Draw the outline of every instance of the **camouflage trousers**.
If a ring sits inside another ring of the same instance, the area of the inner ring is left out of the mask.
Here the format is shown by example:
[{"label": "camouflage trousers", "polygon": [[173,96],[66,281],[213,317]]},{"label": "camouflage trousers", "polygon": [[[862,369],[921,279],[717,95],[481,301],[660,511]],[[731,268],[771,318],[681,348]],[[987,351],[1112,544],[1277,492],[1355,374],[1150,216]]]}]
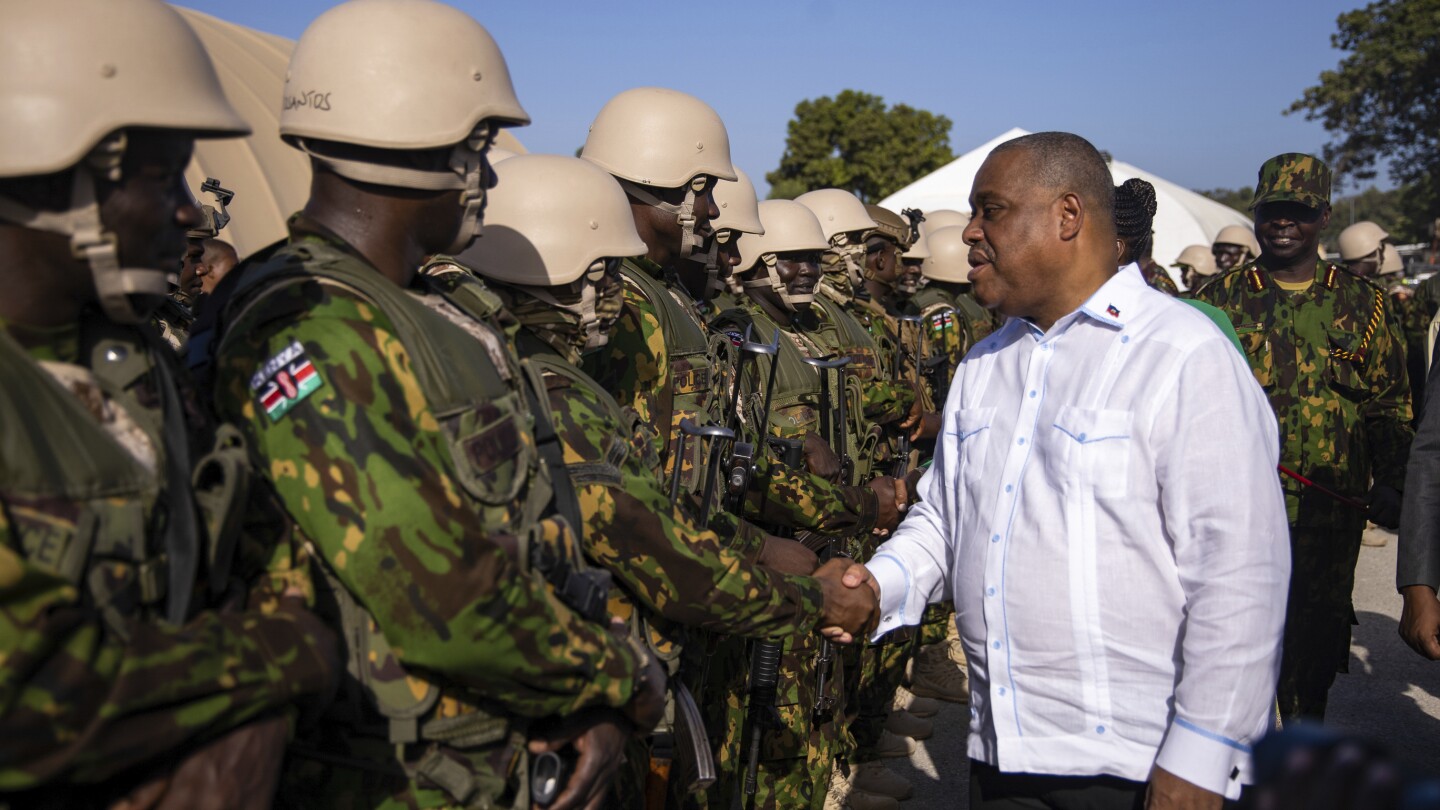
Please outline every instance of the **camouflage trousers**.
[{"label": "camouflage trousers", "polygon": [[875,750],[879,742],[896,693],[904,680],[907,663],[913,658],[916,648],[915,640],[920,628],[900,628],[888,634],[878,642],[850,648],[846,659],[847,671],[859,671],[859,676],[848,697],[853,701],[850,727],[856,743],[854,762],[866,762],[878,758]]},{"label": "camouflage trousers", "polygon": [[950,637],[951,629],[955,621],[955,613],[953,603],[948,601],[943,603],[928,605],[919,627],[920,637],[918,644],[923,647],[944,642]]},{"label": "camouflage trousers", "polygon": [[[753,806],[758,809],[819,810],[823,807],[834,762],[847,756],[854,745],[838,710],[818,718],[814,709],[817,696],[816,661],[820,652],[820,638],[814,634],[786,639],[781,661],[777,703],[765,712]],[[723,685],[706,690],[710,693],[702,699],[708,711],[718,709],[723,718],[709,729],[715,735],[718,781],[707,798],[710,808],[752,807],[744,789],[750,742],[748,671],[751,645],[730,639],[712,658],[711,679],[724,673]],[[840,704],[843,668],[838,654],[825,692]],[[689,809],[699,805],[693,800],[683,804]]]},{"label": "camouflage trousers", "polygon": [[1352,518],[1327,527],[1291,526],[1292,572],[1287,604],[1280,675],[1277,690],[1281,720],[1287,723],[1298,718],[1323,719],[1329,691],[1337,673],[1347,671],[1352,627],[1355,621],[1351,598],[1364,521],[1358,513]]}]

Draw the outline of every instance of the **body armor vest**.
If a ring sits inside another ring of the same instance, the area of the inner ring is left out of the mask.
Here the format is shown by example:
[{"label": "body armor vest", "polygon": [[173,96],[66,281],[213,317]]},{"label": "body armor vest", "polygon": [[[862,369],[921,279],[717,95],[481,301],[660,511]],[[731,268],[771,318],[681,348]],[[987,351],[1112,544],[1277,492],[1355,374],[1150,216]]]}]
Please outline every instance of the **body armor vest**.
[{"label": "body armor vest", "polygon": [[75,584],[83,602],[97,610],[111,631],[126,639],[130,620],[165,620],[178,626],[188,619],[198,575],[204,571],[212,595],[226,590],[231,558],[238,540],[241,509],[248,493],[249,469],[237,434],[227,429],[216,449],[191,465],[191,439],[176,381],[175,360],[168,348],[132,329],[94,318],[81,327],[80,364],[38,362],[1,329],[0,338],[0,423],[8,426],[0,438],[0,500],[8,509],[21,554],[32,564]]},{"label": "body armor vest", "polygon": [[[342,289],[375,305],[388,318],[411,360],[416,379],[446,438],[456,478],[468,507],[482,516],[486,525],[513,535],[521,545],[519,560],[540,570],[567,603],[567,581],[585,562],[570,538],[543,537],[539,519],[555,510],[565,515],[579,512],[572,504],[554,504],[553,474],[564,472],[547,469],[534,438],[543,431],[535,423],[549,414],[533,412],[528,395],[536,383],[490,324],[502,304],[478,279],[460,270],[417,276],[422,293],[404,290],[361,261],[329,245],[305,240],[280,247],[263,265],[248,268],[226,311],[225,324],[239,327],[276,293],[293,285],[317,283]],[[508,740],[517,752],[517,772],[523,777],[524,724],[469,690],[452,688],[405,669],[374,620],[316,552],[315,558],[344,634],[349,676],[331,714],[362,735],[386,737],[396,746],[395,758],[410,777],[423,776],[462,803],[489,808],[488,795],[498,795],[504,787],[478,784],[475,773],[439,752],[440,745],[470,754]],[[483,449],[498,443],[518,451],[497,461]],[[423,742],[429,749],[416,760],[404,747]],[[351,766],[372,769],[386,764],[355,760]],[[230,328],[222,335],[219,353],[238,328]],[[521,787],[516,798],[528,806],[528,789]]]},{"label": "body armor vest", "polygon": [[[667,433],[663,472],[668,481],[680,437],[679,423],[688,417],[698,424],[727,424],[723,412],[727,381],[733,366],[728,341],[709,332],[701,320],[675,297],[686,293],[673,291],[643,268],[628,260],[621,266],[626,283],[639,290],[652,305],[660,321],[667,354],[672,390],[668,392],[671,418],[669,425],[655,425],[656,429]],[[687,492],[698,493],[702,488],[699,442],[687,442],[685,457],[682,462],[682,486]]]}]

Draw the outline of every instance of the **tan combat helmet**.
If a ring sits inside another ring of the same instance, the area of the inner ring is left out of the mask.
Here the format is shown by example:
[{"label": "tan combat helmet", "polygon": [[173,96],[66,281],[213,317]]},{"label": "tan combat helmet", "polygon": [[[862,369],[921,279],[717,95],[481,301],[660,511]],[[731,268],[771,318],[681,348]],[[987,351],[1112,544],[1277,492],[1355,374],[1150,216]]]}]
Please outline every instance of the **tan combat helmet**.
[{"label": "tan combat helmet", "polygon": [[1210,247],[1203,245],[1190,245],[1183,250],[1173,265],[1186,267],[1198,275],[1206,277],[1217,275],[1219,271]]},{"label": "tan combat helmet", "polygon": [[831,247],[816,218],[809,208],[794,201],[784,200],[766,200],[758,204],[759,218],[764,228],[764,234],[745,236],[740,243],[740,273],[747,273],[756,270],[758,265],[763,265],[764,277],[753,277],[743,281],[743,287],[769,287],[777,293],[786,309],[796,312],[801,305],[808,305],[814,301],[814,292],[791,295],[786,286],[780,281],[776,266],[780,254],[803,252],[823,252]]},{"label": "tan combat helmet", "polygon": [[1245,248],[1248,252],[1248,258],[1242,259],[1241,263],[1256,258],[1260,255],[1260,246],[1252,228],[1247,226],[1235,225],[1223,227],[1213,241],[1212,246],[1223,244],[1237,245]]},{"label": "tan combat helmet", "polygon": [[127,130],[139,128],[179,131],[198,138],[247,135],[249,128],[226,100],[210,59],[192,29],[175,11],[157,0],[7,0],[0,8],[0,135],[0,178],[41,176],[75,167],[68,206],[62,211],[40,211],[0,196],[0,220],[69,237],[73,254],[88,261],[102,308],[114,322],[139,323],[148,307],[168,293],[167,272],[153,268],[121,268],[114,236],[104,230],[97,201],[97,182],[120,180]]},{"label": "tan combat helmet", "polygon": [[922,231],[927,233],[948,227],[958,227],[963,228],[967,226],[971,220],[970,216],[963,212],[951,209],[938,209],[925,212],[925,218],[921,225]]},{"label": "tan combat helmet", "polygon": [[613,177],[586,161],[564,156],[530,154],[513,156],[494,167],[495,183],[487,201],[485,234],[456,258],[486,278],[525,288],[530,295],[577,315],[586,334],[586,348],[596,348],[605,343],[604,325],[597,312],[597,286],[584,284],[579,305],[563,304],[545,289],[570,284],[592,273],[597,281],[606,271],[606,260],[644,254],[646,247],[636,230],[628,199]]},{"label": "tan combat helmet", "polygon": [[864,269],[864,241],[859,235],[876,227],[875,223],[861,201],[850,192],[834,188],[811,191],[796,197],[795,201],[809,208],[819,222],[831,249],[842,261],[851,285],[858,288],[863,281]]},{"label": "tan combat helmet", "polygon": [[1338,238],[1338,248],[1342,260],[1348,263],[1376,257],[1389,234],[1374,222],[1362,221],[1351,225],[1342,230]]},{"label": "tan combat helmet", "polygon": [[[759,218],[757,193],[747,174],[735,167],[736,180],[718,180],[712,193],[719,216],[711,222],[713,234],[706,252],[707,287],[717,294],[720,288],[719,275],[719,245],[743,238],[743,234],[763,234],[764,230]],[[740,285],[733,273],[727,275],[725,283],[733,294],[741,293]]]},{"label": "tan combat helmet", "polygon": [[[525,125],[530,120],[517,99],[503,55],[487,30],[466,13],[432,0],[350,0],[323,13],[303,33],[291,57],[280,118],[280,136],[337,174],[355,181],[426,191],[459,190],[465,214],[453,251],[462,250],[479,232],[484,199],[484,152],[499,127]],[[389,152],[394,159],[349,157],[328,144],[344,144]],[[417,166],[414,153],[450,149],[445,165]]]},{"label": "tan combat helmet", "polygon": [[[681,254],[687,257],[703,248],[696,226],[694,208],[696,196],[711,179],[736,180],[727,131],[718,114],[703,101],[679,91],[655,87],[642,87],[625,91],[610,99],[595,117],[580,155],[619,179],[626,192],[640,201],[676,216],[682,229]],[[649,189],[672,189],[685,188],[684,200],[678,205],[662,201]]]},{"label": "tan combat helmet", "polygon": [[1404,263],[1396,247],[1392,244],[1386,243],[1383,247],[1382,259],[1378,273],[1380,275],[1388,275],[1400,273],[1404,270]]},{"label": "tan combat helmet", "polygon": [[933,281],[948,283],[969,283],[970,265],[968,259],[970,248],[964,238],[964,228],[952,226],[927,231],[926,237],[931,255],[921,264],[921,272],[924,277]]},{"label": "tan combat helmet", "polygon": [[927,237],[925,233],[924,222],[922,221],[916,237],[914,241],[906,251],[901,255],[902,260],[909,261],[917,261],[929,258],[931,254],[929,250]]}]

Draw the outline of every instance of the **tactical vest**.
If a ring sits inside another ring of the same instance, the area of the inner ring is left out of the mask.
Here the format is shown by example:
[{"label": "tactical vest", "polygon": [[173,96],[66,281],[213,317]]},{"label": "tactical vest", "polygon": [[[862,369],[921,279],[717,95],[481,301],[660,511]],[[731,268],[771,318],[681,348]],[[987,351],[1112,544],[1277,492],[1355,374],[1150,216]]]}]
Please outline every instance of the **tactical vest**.
[{"label": "tactical vest", "polygon": [[862,483],[868,480],[885,453],[883,429],[865,416],[862,404],[861,382],[879,379],[879,351],[870,335],[858,321],[847,313],[839,304],[822,296],[817,296],[814,303],[823,308],[824,314],[812,335],[820,344],[852,359],[846,371],[848,434],[848,450],[854,461],[855,480],[847,483]]},{"label": "tactical vest", "polygon": [[[689,418],[700,424],[726,424],[723,414],[725,387],[732,365],[728,341],[707,331],[702,323],[675,298],[676,293],[644,269],[628,260],[622,265],[622,272],[628,284],[639,290],[652,305],[660,322],[667,353],[671,384],[670,399],[671,425],[655,425],[656,430],[668,431],[663,470],[667,480],[672,471],[680,436],[679,426],[682,419]],[[682,487],[688,492],[697,492],[703,488],[698,442],[687,442],[682,468]]]},{"label": "tactical vest", "polygon": [[820,376],[818,370],[802,362],[805,355],[796,344],[792,330],[781,327],[757,307],[744,307],[724,311],[714,320],[714,329],[723,332],[733,332],[732,340],[742,338],[747,326],[753,325],[753,339],[766,344],[778,328],[781,334],[775,390],[771,395],[771,407],[768,414],[759,413],[765,398],[763,383],[768,380],[769,369],[767,364],[756,365],[755,375],[758,385],[745,395],[746,417],[750,424],[766,423],[770,434],[785,438],[801,438],[807,432],[819,432]]},{"label": "tactical vest", "polygon": [[[215,449],[192,466],[184,408],[175,382],[175,360],[168,348],[137,331],[93,318],[82,327],[79,365],[57,364],[54,373],[43,367],[4,331],[0,330],[0,422],[0,500],[8,510],[13,532],[27,561],[77,586],[83,604],[97,610],[111,632],[128,639],[128,622],[138,619],[182,624],[187,620],[199,573],[206,573],[211,594],[225,590],[249,480],[245,451],[234,431],[223,431]],[[131,440],[153,451],[154,469],[147,468],[54,374],[87,375],[104,395],[105,405],[125,420]]]},{"label": "tactical vest", "polygon": [[[504,338],[489,326],[502,304],[479,280],[462,271],[417,277],[426,293],[406,292],[363,262],[329,245],[305,240],[282,247],[264,264],[247,269],[227,309],[219,354],[251,312],[260,312],[273,295],[294,285],[316,283],[345,290],[375,305],[389,320],[409,357],[418,383],[447,440],[456,480],[463,487],[466,506],[480,515],[485,525],[512,534],[521,545],[520,562],[541,570],[566,602],[566,583],[585,563],[574,546],[552,547],[540,526],[540,518],[550,512],[556,489],[535,440],[549,423],[547,413],[536,413],[527,399],[534,396],[536,380],[510,353]],[[376,623],[317,553],[315,558],[334,601],[347,647],[347,693],[336,701],[333,718],[363,735],[387,737],[396,747],[394,756],[409,777],[423,776],[461,802],[487,808],[502,786],[480,784],[476,773],[438,751],[441,745],[479,757],[477,751],[507,741],[519,751],[524,741],[524,724],[468,690],[451,688],[405,668]],[[429,748],[412,768],[404,746],[424,742]],[[498,444],[518,449],[511,457],[497,460],[484,448]],[[561,514],[579,512],[572,504],[553,504]],[[374,769],[378,763],[351,760],[349,766]],[[528,792],[522,788],[516,798],[528,806]],[[523,756],[514,765],[524,781]]]}]

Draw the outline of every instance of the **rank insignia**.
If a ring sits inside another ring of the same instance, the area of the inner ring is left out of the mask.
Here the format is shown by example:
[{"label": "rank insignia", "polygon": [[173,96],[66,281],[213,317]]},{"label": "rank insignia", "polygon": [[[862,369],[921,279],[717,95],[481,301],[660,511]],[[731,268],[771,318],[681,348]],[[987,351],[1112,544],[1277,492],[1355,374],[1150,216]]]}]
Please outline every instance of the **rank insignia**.
[{"label": "rank insignia", "polygon": [[294,341],[286,348],[265,362],[251,378],[251,387],[261,407],[273,421],[277,421],[297,404],[321,387],[323,383],[316,370],[305,354],[305,349],[298,341]]}]

